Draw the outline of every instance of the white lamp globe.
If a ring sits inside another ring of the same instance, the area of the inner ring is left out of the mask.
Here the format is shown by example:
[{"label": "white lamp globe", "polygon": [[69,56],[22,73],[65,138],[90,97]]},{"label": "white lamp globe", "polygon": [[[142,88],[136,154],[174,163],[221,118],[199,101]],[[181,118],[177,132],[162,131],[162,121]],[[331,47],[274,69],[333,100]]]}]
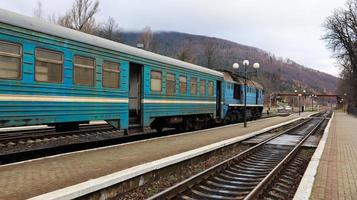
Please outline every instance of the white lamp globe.
[{"label": "white lamp globe", "polygon": [[259,69],[260,68],[260,64],[258,63],[254,63],[253,66],[254,69]]},{"label": "white lamp globe", "polygon": [[239,68],[239,64],[238,63],[234,63],[233,65],[233,69],[237,69],[236,70]]},{"label": "white lamp globe", "polygon": [[297,93],[297,90],[294,90],[295,93]]},{"label": "white lamp globe", "polygon": [[244,60],[243,63],[244,66],[248,66],[249,64],[249,60]]},{"label": "white lamp globe", "polygon": [[303,93],[306,93],[306,90],[303,90]]}]

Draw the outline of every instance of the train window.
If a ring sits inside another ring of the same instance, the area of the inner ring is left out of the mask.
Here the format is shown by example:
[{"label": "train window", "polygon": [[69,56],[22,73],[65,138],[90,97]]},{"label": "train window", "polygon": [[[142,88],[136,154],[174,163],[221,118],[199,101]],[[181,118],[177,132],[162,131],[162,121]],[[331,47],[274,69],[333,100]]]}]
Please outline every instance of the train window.
[{"label": "train window", "polygon": [[193,95],[197,95],[197,78],[191,78],[190,81],[190,94]]},{"label": "train window", "polygon": [[208,84],[208,96],[213,96],[213,95],[214,91],[213,93],[214,89],[213,81],[209,81]]},{"label": "train window", "polygon": [[200,96],[205,96],[206,94],[206,81],[204,80],[200,80]]},{"label": "train window", "polygon": [[95,63],[94,59],[86,57],[78,56],[74,56],[74,74],[73,72],[74,78],[74,84],[89,86],[93,86],[94,85],[95,75]]},{"label": "train window", "polygon": [[0,78],[9,79],[20,79],[21,75],[21,46],[17,44],[9,43],[0,41]]},{"label": "train window", "polygon": [[186,94],[187,92],[187,80],[186,76],[180,76],[179,79],[179,92],[182,94]]},{"label": "train window", "polygon": [[63,72],[63,53],[42,49],[36,49],[35,56],[36,61],[35,64],[35,80],[41,82],[61,83],[63,80],[62,76]]},{"label": "train window", "polygon": [[169,95],[174,95],[176,91],[176,78],[175,74],[167,73],[166,80],[166,94]]},{"label": "train window", "polygon": [[102,81],[103,87],[114,88],[119,88],[120,84],[120,64],[115,62],[105,61],[104,60],[102,67]]},{"label": "train window", "polygon": [[241,86],[237,84],[234,84],[233,98],[236,99],[240,99],[241,97]]},{"label": "train window", "polygon": [[162,72],[158,71],[151,71],[151,91],[161,92],[162,84]]}]

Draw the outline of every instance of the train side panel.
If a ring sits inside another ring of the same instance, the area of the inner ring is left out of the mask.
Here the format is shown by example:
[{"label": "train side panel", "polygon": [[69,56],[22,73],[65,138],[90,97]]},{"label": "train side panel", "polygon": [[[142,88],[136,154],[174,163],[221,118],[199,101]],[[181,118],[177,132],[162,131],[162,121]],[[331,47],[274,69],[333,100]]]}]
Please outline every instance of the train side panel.
[{"label": "train side panel", "polygon": [[[20,45],[22,50],[21,71],[21,76],[19,80],[0,79],[0,127],[46,124],[77,122],[86,122],[96,120],[112,120],[120,122],[120,128],[128,128],[128,63],[113,56],[102,52],[95,52],[85,45],[79,46],[73,44],[69,41],[34,32],[13,27],[4,24],[0,24],[0,41],[4,41]],[[61,83],[56,83],[40,82],[35,80],[35,53],[36,49],[43,49],[63,53],[63,79]],[[95,59],[95,81],[93,86],[82,86],[73,84],[73,55],[79,55]],[[103,60],[109,60],[115,62],[120,63],[120,88],[104,88],[102,84],[102,64]]]},{"label": "train side panel", "polygon": [[[217,113],[216,104],[217,81],[222,82],[222,78],[197,71],[189,70],[183,70],[179,68],[171,66],[167,67],[156,65],[145,65],[144,70],[144,94],[143,98],[144,112],[144,126],[149,126],[158,118],[167,118],[176,116],[178,120],[183,120],[185,116],[200,115],[209,115],[212,119],[221,117],[223,112]],[[162,88],[158,91],[153,91],[151,84],[151,75],[152,71],[158,72],[162,74]],[[167,93],[167,75],[169,74],[175,76],[175,92],[170,94]],[[182,93],[180,91],[180,77],[185,77],[186,81],[186,92]],[[191,94],[191,78],[196,79],[196,92],[192,91]],[[204,94],[200,94],[201,83],[204,81],[205,85]],[[213,84],[211,90],[212,93],[209,92],[209,84]]]},{"label": "train side panel", "polygon": [[262,113],[263,107],[263,99],[264,101],[263,89],[258,83],[248,80],[245,92],[244,81],[240,78],[235,78],[230,74],[228,72],[224,72],[225,73],[224,90],[225,98],[224,107],[224,118],[226,122],[237,122],[243,120],[244,113],[244,109],[245,93],[246,93],[247,117],[249,119],[255,119],[260,117]]}]

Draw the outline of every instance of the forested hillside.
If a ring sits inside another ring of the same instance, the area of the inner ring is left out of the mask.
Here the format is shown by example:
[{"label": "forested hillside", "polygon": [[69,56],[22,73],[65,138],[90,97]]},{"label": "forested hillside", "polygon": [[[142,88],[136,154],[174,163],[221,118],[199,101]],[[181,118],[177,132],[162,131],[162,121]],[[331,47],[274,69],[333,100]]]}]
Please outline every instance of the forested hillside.
[{"label": "forested hillside", "polygon": [[[261,65],[261,70],[259,70],[259,75],[257,79],[263,84],[268,92],[291,92],[298,87],[317,92],[326,93],[335,93],[337,83],[338,79],[334,76],[305,67],[291,60],[279,58],[270,53],[260,49],[243,45],[222,39],[196,35],[174,32],[154,32],[150,50],[157,53],[218,70],[232,70],[232,64],[238,61],[241,63],[243,59],[248,59],[252,62],[259,62]],[[132,46],[136,46],[142,33],[132,32],[122,32],[120,38],[121,42]]]}]

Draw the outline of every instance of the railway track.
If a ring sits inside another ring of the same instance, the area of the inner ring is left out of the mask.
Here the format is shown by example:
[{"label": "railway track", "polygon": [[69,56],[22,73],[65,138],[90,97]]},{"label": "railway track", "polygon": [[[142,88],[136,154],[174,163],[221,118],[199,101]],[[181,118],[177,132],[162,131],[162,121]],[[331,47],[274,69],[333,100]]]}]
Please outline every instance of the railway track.
[{"label": "railway track", "polygon": [[[314,134],[325,120],[328,114],[325,113],[311,118],[279,134],[261,142],[241,153],[210,168],[163,191],[149,198],[150,200],[157,199],[252,199],[287,199],[285,193],[290,190],[288,182],[293,180],[294,170],[298,170],[297,167],[301,164],[303,159],[297,155],[303,150],[303,145],[310,136]],[[284,174],[280,173],[284,167],[289,173]],[[271,191],[267,191],[266,187],[270,185]],[[277,178],[278,175],[283,178]]]},{"label": "railway track", "polygon": [[71,131],[60,132],[56,132],[54,128],[50,128],[27,130],[11,131],[0,133],[0,143],[7,144],[5,143],[24,141],[28,140],[32,140],[57,137],[63,137],[77,135],[86,134],[90,134],[103,131],[118,131],[114,129],[114,128],[107,124],[100,124],[96,125],[87,125],[81,126],[79,130]]}]

